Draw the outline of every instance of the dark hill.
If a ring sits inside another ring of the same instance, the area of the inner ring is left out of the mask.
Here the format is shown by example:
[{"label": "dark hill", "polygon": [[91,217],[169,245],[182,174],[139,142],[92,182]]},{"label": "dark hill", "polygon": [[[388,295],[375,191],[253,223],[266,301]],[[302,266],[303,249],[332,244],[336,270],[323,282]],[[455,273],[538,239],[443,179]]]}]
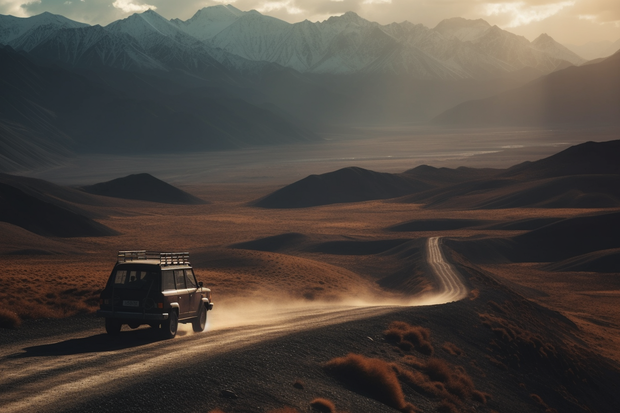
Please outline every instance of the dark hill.
[{"label": "dark hill", "polygon": [[598,251],[582,255],[548,265],[546,268],[553,271],[568,272],[572,271],[587,272],[620,273],[620,248]]},{"label": "dark hill", "polygon": [[64,237],[88,237],[112,235],[117,235],[115,231],[91,219],[35,198],[12,186],[0,183],[0,220],[23,228],[38,235]]},{"label": "dark hill", "polygon": [[286,233],[259,239],[231,245],[231,248],[255,250],[259,251],[278,252],[299,248],[299,246],[307,242],[309,238],[305,235],[300,233]]},{"label": "dark hill", "polygon": [[600,175],[611,174],[620,175],[620,140],[604,142],[588,142],[570,147],[567,149],[549,157],[533,162],[527,162],[516,165],[503,172],[500,176],[522,179],[542,179],[561,176],[576,175]]},{"label": "dark hill", "polygon": [[424,203],[427,207],[444,208],[494,209],[527,207],[550,208],[607,208],[620,206],[620,140],[599,143],[589,142],[571,147],[550,157],[534,162],[526,162],[504,170],[481,170],[462,168],[454,169],[421,167],[405,172],[409,175],[433,184],[436,188],[402,197],[397,201],[408,203]]},{"label": "dark hill", "polygon": [[112,206],[118,203],[113,200],[110,200],[89,194],[74,188],[61,186],[41,179],[5,174],[0,174],[0,182],[18,189],[29,195],[42,201],[53,204],[59,207],[90,218],[100,218],[105,215],[91,208],[83,208],[80,206]]},{"label": "dark hill", "polygon": [[402,174],[430,184],[437,185],[445,185],[481,179],[488,179],[505,171],[498,169],[484,168],[480,169],[465,167],[460,167],[453,169],[443,167],[437,168],[426,165],[420,165],[418,167],[408,170]]},{"label": "dark hill", "polygon": [[105,182],[79,188],[88,193],[117,198],[147,201],[171,204],[183,204],[188,205],[205,204],[206,202],[165,182],[160,180],[149,174],[145,173],[135,174]]},{"label": "dark hill", "polygon": [[601,62],[578,67],[570,67],[550,74],[520,87],[489,98],[462,103],[436,117],[434,123],[448,125],[484,126],[500,125],[505,126],[523,126],[566,125],[598,126],[605,125],[620,126],[620,52]]},{"label": "dark hill", "polygon": [[477,240],[446,240],[450,247],[478,262],[488,263],[507,262],[553,262],[565,260],[599,251],[620,248],[620,211],[612,213],[584,216],[561,220],[532,231],[510,238],[485,239]]},{"label": "dark hill", "polygon": [[181,74],[177,80],[155,76],[147,72],[136,73],[111,70],[101,73],[78,74],[58,67],[43,66],[10,48],[0,45],[0,163],[0,171],[11,171],[58,163],[73,152],[92,153],[179,153],[200,150],[206,151],[238,148],[247,146],[311,141],[319,139],[316,135],[290,118],[244,100],[231,91],[210,88],[201,83],[189,85],[183,83]]},{"label": "dark hill", "polygon": [[420,220],[414,220],[402,223],[389,227],[388,230],[400,232],[417,231],[444,231],[475,227],[491,223],[492,221],[469,219],[424,219]]},{"label": "dark hill", "polygon": [[345,203],[392,198],[429,189],[431,185],[411,178],[402,174],[381,173],[355,167],[351,167],[320,175],[312,175],[278,190],[254,202],[253,205],[265,208],[298,208],[339,203]]}]

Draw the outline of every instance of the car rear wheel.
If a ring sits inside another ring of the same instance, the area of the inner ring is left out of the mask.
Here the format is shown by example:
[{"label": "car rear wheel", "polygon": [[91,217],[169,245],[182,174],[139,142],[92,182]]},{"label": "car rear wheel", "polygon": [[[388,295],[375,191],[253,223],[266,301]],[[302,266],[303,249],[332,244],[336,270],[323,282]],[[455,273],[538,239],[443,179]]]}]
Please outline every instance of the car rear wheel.
[{"label": "car rear wheel", "polygon": [[106,318],[105,321],[105,326],[106,332],[110,335],[118,335],[120,332],[122,324],[119,320],[110,318]]},{"label": "car rear wheel", "polygon": [[176,311],[171,311],[167,320],[164,321],[161,325],[161,333],[164,339],[169,339],[174,338],[176,335],[178,327],[178,315]]},{"label": "car rear wheel", "polygon": [[202,303],[200,306],[199,314],[192,322],[193,331],[196,332],[200,332],[204,331],[206,325],[207,317],[207,312],[205,307]]}]

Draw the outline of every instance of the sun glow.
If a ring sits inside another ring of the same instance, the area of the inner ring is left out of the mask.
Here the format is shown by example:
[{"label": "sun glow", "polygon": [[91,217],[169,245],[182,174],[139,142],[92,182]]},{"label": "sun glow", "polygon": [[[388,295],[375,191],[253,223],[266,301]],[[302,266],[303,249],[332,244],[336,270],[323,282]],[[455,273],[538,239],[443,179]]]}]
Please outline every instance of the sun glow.
[{"label": "sun glow", "polygon": [[487,16],[506,16],[512,18],[506,27],[517,27],[544,20],[557,14],[563,9],[574,6],[576,1],[572,0],[570,1],[562,1],[556,3],[532,6],[523,1],[499,3],[488,3],[483,6],[483,13]]}]

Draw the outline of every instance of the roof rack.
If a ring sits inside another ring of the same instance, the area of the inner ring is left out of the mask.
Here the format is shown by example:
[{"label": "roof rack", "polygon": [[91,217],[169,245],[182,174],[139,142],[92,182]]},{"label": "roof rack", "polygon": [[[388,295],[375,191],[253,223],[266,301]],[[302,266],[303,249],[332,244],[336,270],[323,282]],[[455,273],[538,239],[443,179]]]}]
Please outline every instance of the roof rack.
[{"label": "roof rack", "polygon": [[172,265],[190,265],[189,258],[189,252],[158,252],[142,250],[133,250],[131,251],[118,251],[117,262],[118,263],[146,260],[159,260],[161,266]]}]

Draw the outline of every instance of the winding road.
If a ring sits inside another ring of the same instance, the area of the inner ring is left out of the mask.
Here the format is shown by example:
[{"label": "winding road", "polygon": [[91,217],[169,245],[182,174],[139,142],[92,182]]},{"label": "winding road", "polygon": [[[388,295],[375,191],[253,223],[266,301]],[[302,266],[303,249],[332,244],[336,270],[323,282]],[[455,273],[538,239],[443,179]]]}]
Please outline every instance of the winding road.
[{"label": "winding road", "polygon": [[[50,336],[33,331],[14,341],[3,344],[0,338],[0,410],[5,413],[45,411],[60,411],[68,409],[88,397],[121,391],[125,384],[138,381],[142,378],[181,368],[189,360],[207,360],[227,352],[294,333],[389,313],[403,307],[383,304],[379,306],[358,306],[331,305],[327,307],[306,304],[302,305],[279,306],[257,312],[254,307],[227,309],[221,307],[209,314],[208,333],[193,334],[190,327],[182,328],[176,340],[154,341],[152,330],[145,328],[124,332],[118,337],[109,337],[104,333],[101,320],[93,319],[87,327],[76,333],[70,320],[56,320],[58,327],[57,334]],[[440,246],[440,237],[427,240],[427,259],[441,287],[431,300],[413,301],[410,305],[440,304],[458,300],[466,296],[468,292],[460,276],[453,266],[446,262]]]},{"label": "winding road", "polygon": [[441,237],[433,237],[428,239],[427,248],[427,260],[432,269],[441,288],[434,294],[434,299],[441,303],[446,303],[460,300],[466,297],[469,292],[463,281],[462,277],[454,267],[445,258],[440,246],[441,244]]}]

